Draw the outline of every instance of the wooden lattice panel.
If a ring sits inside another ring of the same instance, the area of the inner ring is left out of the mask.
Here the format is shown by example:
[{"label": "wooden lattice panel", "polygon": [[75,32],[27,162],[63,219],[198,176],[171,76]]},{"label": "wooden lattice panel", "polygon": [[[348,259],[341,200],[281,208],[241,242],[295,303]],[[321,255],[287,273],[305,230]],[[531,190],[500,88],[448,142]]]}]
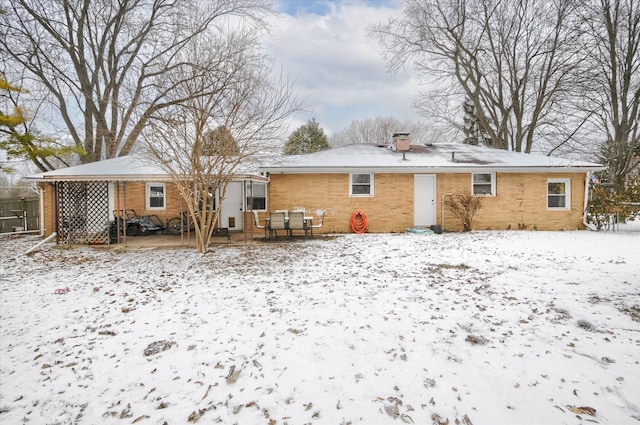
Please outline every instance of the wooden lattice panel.
[{"label": "wooden lattice panel", "polygon": [[58,229],[59,241],[64,244],[109,244],[109,205],[108,182],[58,182],[56,186],[58,219]]}]

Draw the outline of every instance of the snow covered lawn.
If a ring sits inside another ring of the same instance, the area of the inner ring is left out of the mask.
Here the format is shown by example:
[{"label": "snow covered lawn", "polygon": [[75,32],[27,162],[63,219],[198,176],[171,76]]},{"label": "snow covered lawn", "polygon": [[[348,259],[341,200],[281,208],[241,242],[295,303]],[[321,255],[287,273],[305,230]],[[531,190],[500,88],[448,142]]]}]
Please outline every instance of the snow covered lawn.
[{"label": "snow covered lawn", "polygon": [[542,232],[498,231],[434,235],[340,235],[322,240],[262,243],[239,246],[216,245],[208,255],[200,256],[190,249],[118,249],[86,247],[63,248],[48,244],[32,255],[21,255],[40,240],[36,237],[0,237],[0,424],[183,424],[187,423],[260,424],[561,424],[640,424],[640,232]]}]

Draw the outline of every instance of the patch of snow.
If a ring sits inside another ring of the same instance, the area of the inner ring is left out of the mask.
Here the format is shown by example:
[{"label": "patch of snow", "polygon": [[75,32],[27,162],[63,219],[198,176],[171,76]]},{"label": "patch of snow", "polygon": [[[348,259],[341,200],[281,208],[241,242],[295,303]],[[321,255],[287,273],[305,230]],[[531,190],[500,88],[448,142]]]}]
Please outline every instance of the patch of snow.
[{"label": "patch of snow", "polygon": [[102,247],[47,247],[28,256],[20,255],[40,240],[32,236],[0,239],[0,423],[113,424],[214,423],[332,424],[415,423],[509,424],[582,423],[578,418],[609,424],[636,423],[640,420],[640,256],[638,232],[614,232],[480,232],[434,235],[387,234],[341,235],[315,240],[216,246],[204,257],[189,249],[111,249]]}]

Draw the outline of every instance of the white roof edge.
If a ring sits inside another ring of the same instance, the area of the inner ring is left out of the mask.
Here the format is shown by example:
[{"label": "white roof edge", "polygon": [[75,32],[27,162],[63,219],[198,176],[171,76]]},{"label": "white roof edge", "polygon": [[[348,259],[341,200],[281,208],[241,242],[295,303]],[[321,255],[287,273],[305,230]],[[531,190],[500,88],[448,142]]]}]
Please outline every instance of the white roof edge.
[{"label": "white roof edge", "polygon": [[138,175],[132,176],[125,176],[121,175],[117,176],[103,176],[105,175],[95,176],[90,175],[82,176],[66,176],[62,175],[54,176],[33,175],[24,177],[26,179],[38,182],[76,181],[170,181],[171,179],[166,176],[142,176]]},{"label": "white roof edge", "polygon": [[405,168],[395,167],[319,167],[315,168],[311,167],[261,167],[260,170],[271,174],[307,174],[356,173],[360,172],[373,173],[412,174],[419,173],[458,173],[481,172],[527,173],[561,173],[565,172],[574,173],[591,172],[605,170],[605,166],[570,166],[542,167],[528,166],[530,167],[486,166],[444,167],[409,167]]},{"label": "white roof edge", "polygon": [[[136,175],[127,176],[123,175],[113,176],[93,176],[89,175],[85,176],[50,176],[34,175],[25,177],[23,178],[37,182],[49,182],[68,181],[117,182],[171,182],[172,180],[170,176],[162,175],[164,176],[150,175],[146,176]],[[267,181],[267,177],[259,175],[247,174],[235,174],[231,180],[232,181],[254,180]]]}]

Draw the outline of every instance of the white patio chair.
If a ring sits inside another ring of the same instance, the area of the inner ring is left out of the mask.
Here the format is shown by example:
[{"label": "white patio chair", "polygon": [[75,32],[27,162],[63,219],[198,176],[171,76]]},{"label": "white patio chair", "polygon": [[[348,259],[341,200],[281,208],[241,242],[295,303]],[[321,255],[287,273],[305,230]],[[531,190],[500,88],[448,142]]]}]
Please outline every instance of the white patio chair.
[{"label": "white patio chair", "polygon": [[277,230],[287,230],[285,216],[284,212],[274,212],[270,214],[269,227],[269,238],[274,233],[277,240]]},{"label": "white patio chair", "polygon": [[285,222],[288,218],[288,210],[276,210],[273,212],[278,213],[284,213],[285,217]]},{"label": "white patio chair", "polygon": [[315,219],[310,227],[310,233],[312,239],[313,237],[313,230],[316,229],[322,228],[323,226],[324,221],[326,213],[326,210],[322,210],[321,216],[319,221],[316,223]]},{"label": "white patio chair", "polygon": [[293,211],[289,213],[288,228],[290,237],[293,238],[293,230],[303,230],[305,235],[305,239],[307,238],[307,234],[308,230],[304,217],[304,211]]},{"label": "white patio chair", "polygon": [[254,216],[254,226],[259,229],[263,229],[265,233],[265,238],[267,235],[267,230],[268,226],[266,225],[260,225],[258,212],[256,211],[252,211],[252,212]]}]

